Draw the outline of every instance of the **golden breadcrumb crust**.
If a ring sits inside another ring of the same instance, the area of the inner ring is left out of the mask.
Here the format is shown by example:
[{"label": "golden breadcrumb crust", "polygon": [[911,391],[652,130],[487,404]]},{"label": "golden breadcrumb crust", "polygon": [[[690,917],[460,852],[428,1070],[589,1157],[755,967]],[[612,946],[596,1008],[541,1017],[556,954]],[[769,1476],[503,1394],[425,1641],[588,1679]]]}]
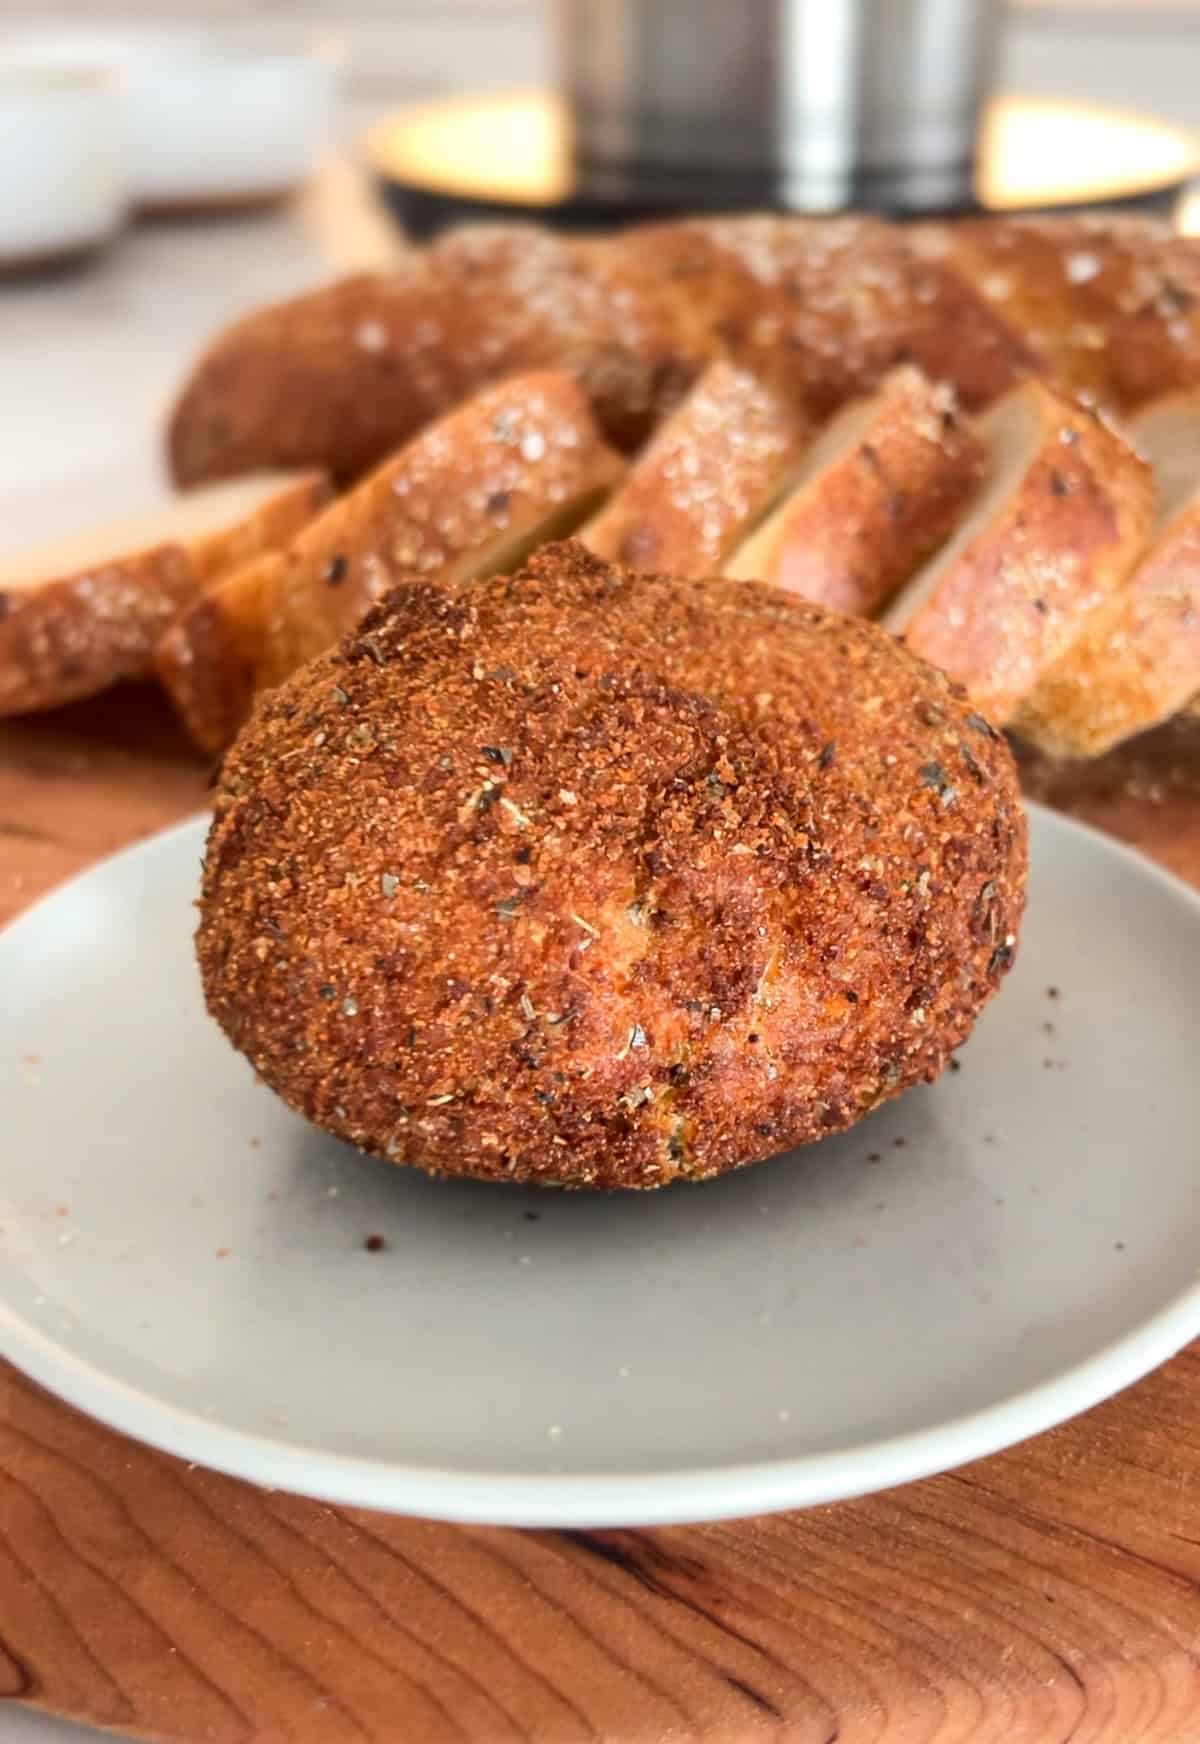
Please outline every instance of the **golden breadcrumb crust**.
[{"label": "golden breadcrumb crust", "polygon": [[398,586],[344,642],[264,697],[224,763],[204,873],[198,951],[209,1010],[269,1085],[310,1120],[362,1148],[433,1171],[582,1187],[645,1187],[716,1174],[847,1127],[876,1104],[940,1072],[1012,961],[1027,869],[1025,828],[1010,751],[952,683],[878,629],[753,582],[641,577],[568,544],[545,548],[523,571],[455,593],[416,581]]}]

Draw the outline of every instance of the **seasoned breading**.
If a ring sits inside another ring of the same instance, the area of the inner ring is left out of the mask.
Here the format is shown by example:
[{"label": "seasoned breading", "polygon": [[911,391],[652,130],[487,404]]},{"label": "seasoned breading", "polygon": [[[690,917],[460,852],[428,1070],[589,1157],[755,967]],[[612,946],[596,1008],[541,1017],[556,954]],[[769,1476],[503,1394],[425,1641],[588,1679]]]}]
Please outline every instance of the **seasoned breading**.
[{"label": "seasoned breading", "polygon": [[225,762],[205,866],[197,948],[210,1012],[269,1085],[310,1120],[366,1150],[438,1172],[582,1187],[647,1187],[720,1173],[849,1126],[876,1104],[941,1071],[1013,959],[1025,884],[1025,828],[1009,749],[952,684],[881,631],[758,583],[636,576],[568,544],[545,548],[523,571],[455,593],[417,582],[399,585],[347,639],[264,697]]}]

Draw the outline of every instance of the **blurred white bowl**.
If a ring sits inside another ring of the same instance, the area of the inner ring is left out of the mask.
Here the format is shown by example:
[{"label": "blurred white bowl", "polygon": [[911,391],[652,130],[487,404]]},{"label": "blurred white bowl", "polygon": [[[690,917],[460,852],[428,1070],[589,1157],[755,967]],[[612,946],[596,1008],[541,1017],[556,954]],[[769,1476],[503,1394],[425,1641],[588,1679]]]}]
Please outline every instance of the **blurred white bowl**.
[{"label": "blurred white bowl", "polygon": [[0,271],[50,264],[101,245],[120,227],[126,207],[126,180],[123,166],[121,106],[110,76],[101,69],[64,65],[0,66]]},{"label": "blurred white bowl", "polygon": [[292,191],[308,177],[331,134],[335,80],[332,57],[303,47],[264,47],[191,29],[84,27],[24,31],[19,53],[47,59],[84,60],[109,67],[118,76],[124,104],[126,148],[133,200],[140,209],[180,209],[245,205],[273,199]]},{"label": "blurred white bowl", "polygon": [[127,69],[129,148],[135,198],[141,207],[250,203],[275,198],[299,186],[311,172],[328,135],[333,93],[332,68],[318,57],[299,54],[234,54],[181,59],[149,59]]}]

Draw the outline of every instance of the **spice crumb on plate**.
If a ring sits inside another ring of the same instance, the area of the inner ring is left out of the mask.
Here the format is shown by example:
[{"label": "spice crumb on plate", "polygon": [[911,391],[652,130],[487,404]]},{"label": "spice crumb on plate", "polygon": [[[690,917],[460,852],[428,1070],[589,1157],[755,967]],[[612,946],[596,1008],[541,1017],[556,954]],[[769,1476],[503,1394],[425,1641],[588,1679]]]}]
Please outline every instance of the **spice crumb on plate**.
[{"label": "spice crumb on plate", "polygon": [[385,1238],[379,1234],[371,1234],[366,1237],[363,1244],[365,1251],[375,1253],[386,1250],[387,1244]]}]

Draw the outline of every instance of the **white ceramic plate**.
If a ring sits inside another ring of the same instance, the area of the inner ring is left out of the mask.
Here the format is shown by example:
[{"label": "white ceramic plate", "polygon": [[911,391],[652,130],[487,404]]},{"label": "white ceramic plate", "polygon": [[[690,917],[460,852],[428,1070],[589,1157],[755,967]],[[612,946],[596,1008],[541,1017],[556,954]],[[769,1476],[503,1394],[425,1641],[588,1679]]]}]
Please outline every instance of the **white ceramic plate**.
[{"label": "white ceramic plate", "polygon": [[1131,853],[1063,819],[1034,811],[1032,895],[1019,964],[963,1054],[961,1070],[881,1111],[850,1134],[715,1183],[642,1196],[585,1197],[433,1180],[360,1157],[287,1114],[204,1016],[191,954],[192,911],[203,826],[198,820],[111,860],[51,897],[0,937],[0,1350],[61,1396],[150,1443],[257,1481],[344,1502],[450,1518],[522,1524],[629,1524],[720,1517],[819,1502],[900,1482],[997,1449],[1082,1409],[1138,1377],[1200,1330],[1200,1090],[1194,1017],[1200,978],[1200,899]]}]

